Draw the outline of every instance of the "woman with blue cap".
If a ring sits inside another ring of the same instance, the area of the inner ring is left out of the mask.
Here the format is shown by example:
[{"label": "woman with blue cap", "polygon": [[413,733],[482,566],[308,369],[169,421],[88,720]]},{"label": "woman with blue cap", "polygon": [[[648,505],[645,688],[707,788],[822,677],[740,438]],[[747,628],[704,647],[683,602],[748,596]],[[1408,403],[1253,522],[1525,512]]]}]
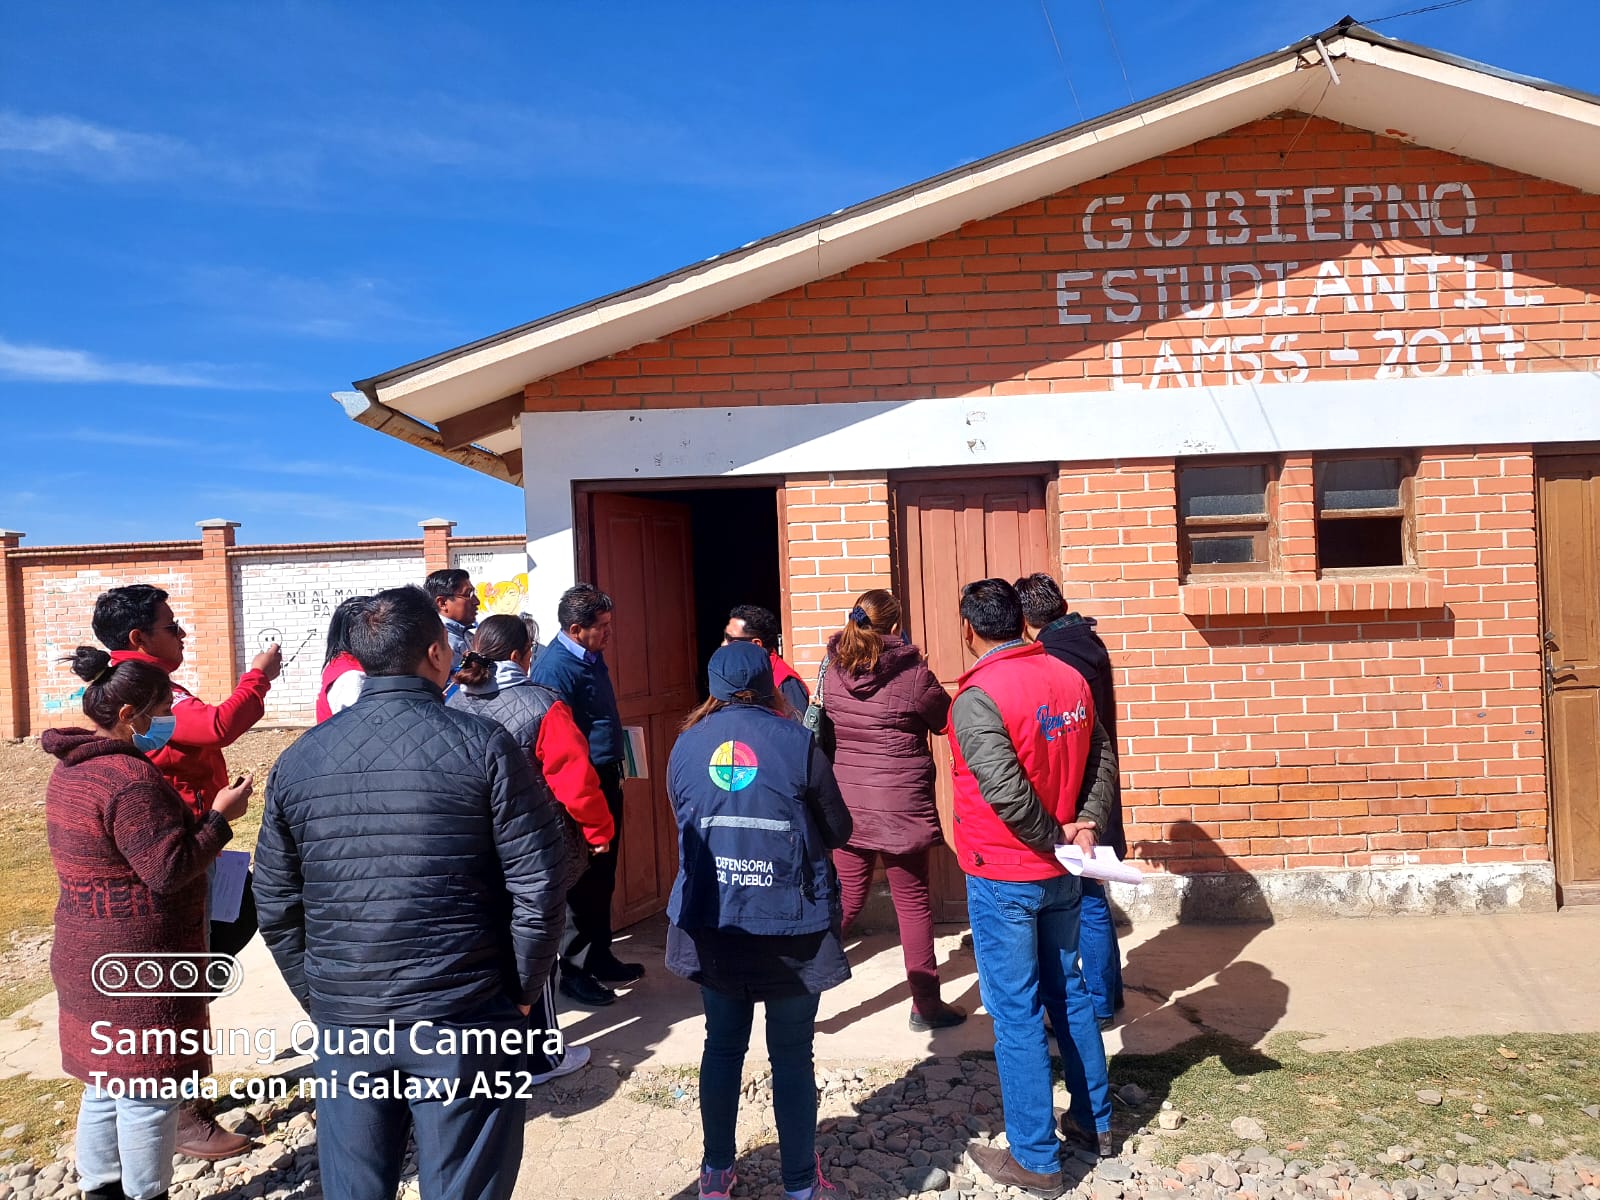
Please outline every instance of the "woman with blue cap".
[{"label": "woman with blue cap", "polygon": [[839,888],[828,851],[847,843],[853,826],[828,762],[807,728],[789,718],[775,692],[769,656],[760,646],[739,641],[717,649],[709,665],[711,697],[688,716],[668,763],[668,790],[678,823],[680,866],[669,904],[667,969],[700,985],[706,1014],[706,1039],[699,1076],[704,1150],[698,1193],[703,1200],[727,1198],[735,1182],[735,1131],[743,1068],[757,1001],[764,1005],[785,1196],[801,1200],[838,1192],[823,1176],[815,1150],[816,1102],[812,1043],[820,993],[850,977],[841,941]]}]

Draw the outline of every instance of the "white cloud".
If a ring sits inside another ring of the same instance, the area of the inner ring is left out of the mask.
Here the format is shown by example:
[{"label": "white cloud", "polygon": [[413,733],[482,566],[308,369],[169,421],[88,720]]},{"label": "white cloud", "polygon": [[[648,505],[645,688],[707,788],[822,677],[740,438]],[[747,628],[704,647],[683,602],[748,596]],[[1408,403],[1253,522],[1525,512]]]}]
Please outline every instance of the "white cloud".
[{"label": "white cloud", "polygon": [[0,154],[39,166],[53,166],[96,177],[126,179],[159,177],[170,173],[179,162],[193,155],[192,149],[178,139],[107,127],[61,114],[31,116],[11,110],[0,110]]},{"label": "white cloud", "polygon": [[333,494],[286,490],[233,488],[209,490],[201,493],[202,501],[257,515],[266,514],[297,517],[308,520],[347,523],[355,515],[400,517],[410,521],[418,520],[427,513],[417,505],[386,504],[354,499],[350,494]]},{"label": "white cloud", "polygon": [[179,388],[207,388],[231,390],[286,390],[281,384],[257,379],[249,369],[206,364],[163,364],[113,361],[83,350],[14,343],[0,336],[0,378],[41,383],[107,383]]},{"label": "white cloud", "polygon": [[392,338],[397,330],[426,331],[443,336],[448,332],[442,324],[409,310],[401,290],[386,280],[362,276],[317,279],[246,267],[196,267],[187,273],[187,289],[209,312],[220,314],[236,325],[309,337],[347,340]]}]

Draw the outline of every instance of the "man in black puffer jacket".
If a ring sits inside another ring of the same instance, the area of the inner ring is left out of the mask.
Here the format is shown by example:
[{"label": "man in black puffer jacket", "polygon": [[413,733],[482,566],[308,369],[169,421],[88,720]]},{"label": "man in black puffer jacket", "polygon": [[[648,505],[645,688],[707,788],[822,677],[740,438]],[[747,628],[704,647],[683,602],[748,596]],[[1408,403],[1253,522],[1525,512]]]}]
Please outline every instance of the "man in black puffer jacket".
[{"label": "man in black puffer jacket", "polygon": [[351,622],[349,644],[368,676],[359,701],[306,733],[281,756],[268,781],[253,884],[262,934],[291,990],[317,1026],[318,1136],[323,1192],[328,1200],[391,1200],[397,1191],[408,1129],[415,1125],[421,1178],[434,1180],[441,1195],[486,1200],[509,1198],[520,1162],[525,1104],[515,1087],[528,1045],[525,1016],[554,964],[563,922],[563,834],[553,802],[533,785],[526,756],[505,729],[442,703],[452,657],[444,626],[419,588],[380,592]]},{"label": "man in black puffer jacket", "polygon": [[[1015,586],[1023,605],[1028,638],[1042,643],[1049,654],[1077,670],[1089,686],[1097,718],[1119,754],[1123,751],[1117,740],[1116,708],[1111,664],[1107,648],[1095,630],[1095,620],[1070,611],[1053,576],[1037,572],[1016,581]],[[1085,980],[1102,1029],[1109,1027],[1124,1004],[1120,949],[1104,884],[1085,879],[1080,924],[1080,952]],[[1120,785],[1115,786],[1110,813],[1100,841],[1125,860],[1127,853]]]}]

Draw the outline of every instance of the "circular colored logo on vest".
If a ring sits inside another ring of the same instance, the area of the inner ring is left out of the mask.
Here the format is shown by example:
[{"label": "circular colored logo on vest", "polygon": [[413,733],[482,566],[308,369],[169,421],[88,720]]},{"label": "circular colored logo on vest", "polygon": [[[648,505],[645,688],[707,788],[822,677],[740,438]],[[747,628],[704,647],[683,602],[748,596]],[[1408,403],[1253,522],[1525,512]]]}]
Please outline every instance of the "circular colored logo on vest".
[{"label": "circular colored logo on vest", "polygon": [[756,753],[745,743],[730,740],[720,744],[712,754],[709,765],[709,774],[713,783],[724,791],[737,792],[748,786],[755,780],[759,768]]}]

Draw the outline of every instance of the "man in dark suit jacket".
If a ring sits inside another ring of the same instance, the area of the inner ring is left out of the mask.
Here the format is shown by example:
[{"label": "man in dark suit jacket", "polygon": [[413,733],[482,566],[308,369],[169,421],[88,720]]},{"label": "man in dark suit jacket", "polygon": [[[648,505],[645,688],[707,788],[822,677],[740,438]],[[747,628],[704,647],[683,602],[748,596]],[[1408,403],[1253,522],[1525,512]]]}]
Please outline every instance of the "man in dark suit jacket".
[{"label": "man in dark suit jacket", "polygon": [[557,606],[559,633],[535,660],[530,673],[532,682],[555,690],[569,706],[580,732],[588,739],[590,757],[614,821],[615,833],[608,851],[591,856],[584,873],[568,894],[569,927],[561,955],[559,991],[589,1008],[612,1004],[616,996],[609,985],[633,984],[645,974],[642,964],[620,962],[612,952],[611,904],[616,882],[618,847],[623,835],[623,769],[625,734],[604,653],[611,637],[613,601],[593,584],[577,583],[563,594]]}]

